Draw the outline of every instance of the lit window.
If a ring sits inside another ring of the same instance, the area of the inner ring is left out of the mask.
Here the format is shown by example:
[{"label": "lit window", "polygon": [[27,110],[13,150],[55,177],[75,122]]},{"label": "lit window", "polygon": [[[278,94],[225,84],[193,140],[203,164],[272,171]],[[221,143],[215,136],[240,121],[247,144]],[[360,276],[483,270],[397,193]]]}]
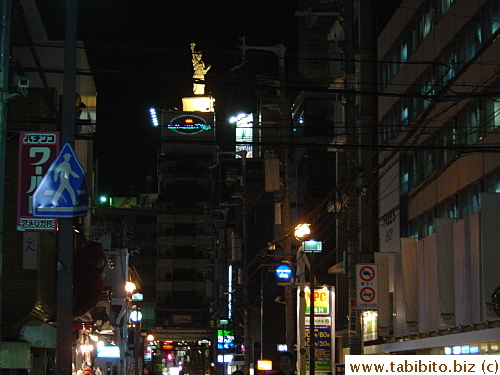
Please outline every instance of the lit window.
[{"label": "lit window", "polygon": [[400,57],[401,61],[407,61],[408,57],[408,46],[405,42],[401,47]]},{"label": "lit window", "polygon": [[408,107],[404,107],[401,112],[401,121],[404,127],[406,127],[408,124]]}]

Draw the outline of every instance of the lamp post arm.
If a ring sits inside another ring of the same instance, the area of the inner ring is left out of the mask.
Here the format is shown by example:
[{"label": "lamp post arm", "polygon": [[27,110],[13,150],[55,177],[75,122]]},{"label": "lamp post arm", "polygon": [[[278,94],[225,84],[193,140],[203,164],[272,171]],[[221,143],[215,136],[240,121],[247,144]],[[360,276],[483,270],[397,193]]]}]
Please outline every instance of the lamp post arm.
[{"label": "lamp post arm", "polygon": [[284,67],[284,58],[286,50],[285,45],[281,43],[273,46],[250,46],[246,45],[245,36],[243,36],[240,38],[242,42],[241,48],[242,52],[242,63],[236,66],[231,69],[233,71],[243,66],[246,61],[246,50],[257,50],[273,52],[279,59],[279,63],[280,69]]},{"label": "lamp post arm", "polygon": [[[300,272],[297,273],[299,274],[304,274],[306,269],[311,269],[311,264],[308,257],[306,255],[303,250],[303,246],[300,246],[297,252],[297,266],[298,268],[300,264],[301,265]],[[317,283],[317,279],[314,275],[314,282]]]}]

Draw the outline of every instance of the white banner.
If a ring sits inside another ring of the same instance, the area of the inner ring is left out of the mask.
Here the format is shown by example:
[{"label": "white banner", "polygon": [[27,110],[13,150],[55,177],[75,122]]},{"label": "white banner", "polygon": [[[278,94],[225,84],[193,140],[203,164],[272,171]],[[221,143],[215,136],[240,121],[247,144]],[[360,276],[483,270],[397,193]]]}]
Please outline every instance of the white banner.
[{"label": "white banner", "polygon": [[37,263],[39,247],[39,232],[31,232],[27,231],[23,233],[23,269],[31,269],[33,270],[37,269]]}]

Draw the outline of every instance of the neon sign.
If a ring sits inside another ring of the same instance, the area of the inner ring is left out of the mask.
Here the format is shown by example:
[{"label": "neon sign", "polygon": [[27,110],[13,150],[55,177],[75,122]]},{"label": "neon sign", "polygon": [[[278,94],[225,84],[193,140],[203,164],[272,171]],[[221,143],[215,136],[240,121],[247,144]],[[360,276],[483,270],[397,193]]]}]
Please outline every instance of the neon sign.
[{"label": "neon sign", "polygon": [[176,132],[187,135],[192,134],[196,134],[200,132],[213,129],[211,125],[207,124],[205,120],[197,116],[187,115],[183,115],[175,118],[168,124],[167,123],[167,128]]},{"label": "neon sign", "polygon": [[231,349],[235,347],[234,341],[235,339],[234,332],[233,330],[229,330],[219,329],[218,332],[218,346],[217,344],[218,349]]}]

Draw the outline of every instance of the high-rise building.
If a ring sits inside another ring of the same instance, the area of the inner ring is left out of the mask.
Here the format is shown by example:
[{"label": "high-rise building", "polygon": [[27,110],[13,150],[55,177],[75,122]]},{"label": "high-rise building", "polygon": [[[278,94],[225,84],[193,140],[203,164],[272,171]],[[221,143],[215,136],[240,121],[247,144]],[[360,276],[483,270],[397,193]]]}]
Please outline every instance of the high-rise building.
[{"label": "high-rise building", "polygon": [[378,56],[380,71],[378,110],[379,122],[379,234],[380,252],[376,256],[380,276],[379,291],[378,332],[388,341],[384,344],[365,347],[365,353],[432,354],[498,354],[500,332],[498,311],[500,250],[495,234],[499,225],[500,191],[500,159],[498,155],[500,136],[499,76],[497,67],[500,53],[500,3],[488,0],[474,2],[463,0],[448,1],[422,0],[403,2],[378,38]]}]

